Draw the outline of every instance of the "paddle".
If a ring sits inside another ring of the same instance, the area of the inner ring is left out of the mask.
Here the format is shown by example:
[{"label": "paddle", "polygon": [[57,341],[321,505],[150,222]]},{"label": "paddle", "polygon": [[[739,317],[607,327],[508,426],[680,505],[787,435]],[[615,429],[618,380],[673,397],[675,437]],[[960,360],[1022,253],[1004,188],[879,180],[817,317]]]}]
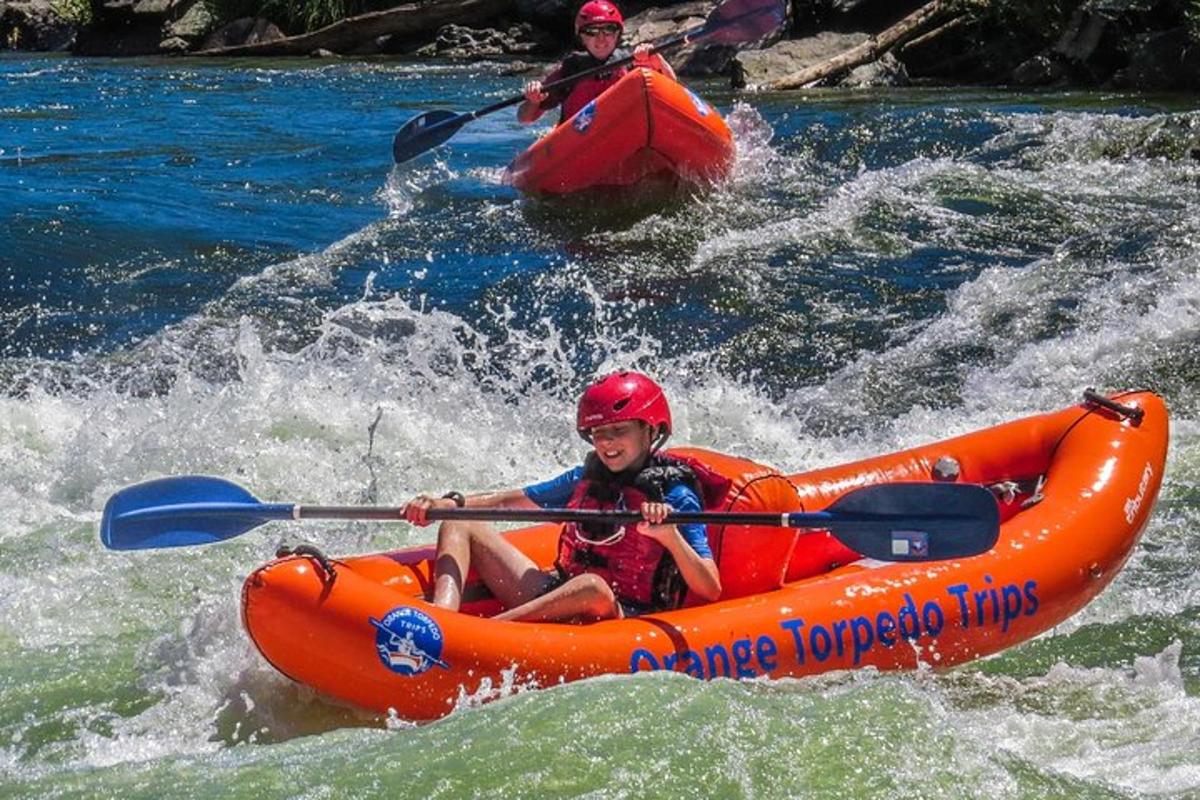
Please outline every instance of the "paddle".
[{"label": "paddle", "polygon": [[[869,486],[850,491],[824,511],[783,513],[745,512],[671,513],[666,521],[673,524],[692,523],[826,529],[847,546],[868,557],[890,561],[919,561],[966,557],[988,551],[996,543],[999,527],[998,507],[990,491],[976,485],[935,483],[898,483]],[[190,476],[165,478],[125,488],[112,496],[106,505],[101,526],[101,539],[110,549],[131,550],[204,544],[230,539],[272,520],[331,519],[396,521],[402,517],[402,507],[309,506],[262,503],[238,485],[216,477]],[[427,512],[431,520],[480,520],[534,522],[582,522],[627,523],[642,519],[639,512],[562,509],[521,510],[470,508],[438,509]]]},{"label": "paddle", "polygon": [[[702,40],[729,45],[736,45],[759,40],[778,29],[785,19],[786,9],[782,0],[725,0],[713,9],[704,24],[655,43],[654,50],[660,51]],[[447,141],[466,123],[523,101],[525,96],[519,95],[492,104],[472,112],[460,113],[444,110],[434,110],[419,115],[400,128],[393,140],[393,157],[397,164],[407,161]],[[548,91],[568,85],[595,73],[625,66],[634,61],[631,56],[611,63],[606,63],[545,85],[544,90]]]}]

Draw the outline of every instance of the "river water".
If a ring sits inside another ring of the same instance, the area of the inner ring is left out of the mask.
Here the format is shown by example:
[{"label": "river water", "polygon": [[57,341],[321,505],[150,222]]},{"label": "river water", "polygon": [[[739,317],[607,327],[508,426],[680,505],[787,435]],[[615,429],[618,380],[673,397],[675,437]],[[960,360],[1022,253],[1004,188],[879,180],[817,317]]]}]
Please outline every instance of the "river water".
[{"label": "river water", "polygon": [[[1200,102],[1195,98],[967,90],[734,95],[716,82],[692,85],[729,115],[740,145],[735,177],[716,193],[641,208],[526,202],[500,182],[503,165],[536,135],[504,111],[467,125],[439,152],[400,169],[390,165],[390,137],[402,122],[429,108],[474,109],[520,90],[497,66],[375,63],[132,61],[0,56],[0,797],[111,798],[560,797],[931,798],[1200,796],[1200,399]],[[226,475],[269,501],[400,504],[416,491],[520,486],[578,462],[583,446],[571,429],[573,398],[595,372],[633,364],[665,382],[676,414],[676,440],[747,455],[793,472],[921,443],[1077,402],[1084,388],[1154,388],[1172,408],[1171,452],[1160,501],[1142,543],[1109,589],[1069,622],[1007,653],[947,672],[837,674],[802,680],[701,682],[663,673],[595,680],[517,696],[418,727],[343,708],[279,676],[257,654],[239,626],[239,582],[283,540],[307,539],[338,555],[430,541],[433,531],[400,525],[276,524],[208,549],[109,553],[95,531],[106,498],[124,485],[168,474]]]}]

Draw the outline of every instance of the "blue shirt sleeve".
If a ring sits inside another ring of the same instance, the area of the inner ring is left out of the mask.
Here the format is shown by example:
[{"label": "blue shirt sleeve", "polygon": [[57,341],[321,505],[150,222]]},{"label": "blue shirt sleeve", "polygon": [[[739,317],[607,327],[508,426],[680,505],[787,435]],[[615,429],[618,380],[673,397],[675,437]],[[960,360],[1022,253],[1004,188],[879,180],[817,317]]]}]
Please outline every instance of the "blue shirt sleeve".
[{"label": "blue shirt sleeve", "polygon": [[541,508],[562,508],[566,506],[570,499],[583,475],[583,466],[578,466],[550,480],[528,486],[523,489],[525,496]]},{"label": "blue shirt sleeve", "polygon": [[[523,491],[528,498],[541,508],[562,508],[566,506],[583,476],[583,466],[578,466],[552,479],[525,487]],[[703,508],[699,498],[693,490],[684,484],[676,484],[667,491],[665,500],[675,511],[686,512],[701,512]],[[707,526],[703,524],[678,525],[681,534],[690,547],[702,558],[712,559],[713,555],[707,539]]]},{"label": "blue shirt sleeve", "polygon": [[[699,512],[704,510],[697,494],[688,486],[681,484],[676,484],[666,492],[665,500],[675,511],[684,512]],[[678,526],[680,533],[692,549],[702,558],[713,559],[713,555],[707,539],[707,526],[703,524],[685,524]]]}]

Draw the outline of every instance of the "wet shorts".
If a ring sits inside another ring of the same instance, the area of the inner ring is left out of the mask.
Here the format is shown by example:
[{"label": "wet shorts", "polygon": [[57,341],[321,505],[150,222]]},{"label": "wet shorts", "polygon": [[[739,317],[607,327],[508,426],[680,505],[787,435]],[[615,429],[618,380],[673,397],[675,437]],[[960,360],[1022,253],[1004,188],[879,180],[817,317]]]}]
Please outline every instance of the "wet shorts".
[{"label": "wet shorts", "polygon": [[[652,606],[639,603],[618,597],[618,602],[624,617],[631,618],[654,612],[658,610]],[[547,584],[546,593],[558,588],[564,584],[570,578],[559,568],[556,572],[550,573],[551,581]]]}]

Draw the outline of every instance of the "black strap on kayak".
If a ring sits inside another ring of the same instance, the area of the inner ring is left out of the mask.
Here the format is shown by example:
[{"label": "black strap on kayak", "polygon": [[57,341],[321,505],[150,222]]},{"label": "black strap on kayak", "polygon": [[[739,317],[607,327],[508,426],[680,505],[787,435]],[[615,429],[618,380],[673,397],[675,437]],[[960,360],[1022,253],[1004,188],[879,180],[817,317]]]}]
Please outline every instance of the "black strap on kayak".
[{"label": "black strap on kayak", "polygon": [[275,554],[276,558],[283,558],[289,556],[307,556],[316,561],[320,566],[330,585],[336,580],[337,575],[332,561],[315,545],[307,543],[301,543],[292,548],[283,543],[278,547]]},{"label": "black strap on kayak", "polygon": [[1140,423],[1144,415],[1144,410],[1135,406],[1121,404],[1099,393],[1093,388],[1089,387],[1084,392],[1084,401],[1106,409],[1128,419],[1135,424]]}]

